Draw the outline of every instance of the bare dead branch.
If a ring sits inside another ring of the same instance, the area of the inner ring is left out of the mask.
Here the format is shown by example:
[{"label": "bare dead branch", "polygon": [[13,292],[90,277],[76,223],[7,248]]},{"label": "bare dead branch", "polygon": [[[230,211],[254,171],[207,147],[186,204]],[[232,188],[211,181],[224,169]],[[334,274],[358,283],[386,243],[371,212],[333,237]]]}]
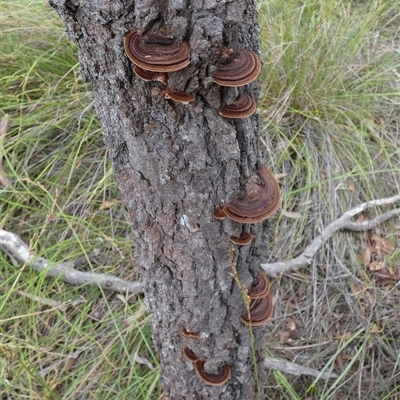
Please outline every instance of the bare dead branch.
[{"label": "bare dead branch", "polygon": [[301,365],[290,362],[283,360],[276,359],[268,357],[266,357],[264,363],[264,367],[270,369],[277,370],[289,374],[298,376],[305,375],[325,380],[338,378],[338,374],[331,372],[321,372],[308,367],[301,366]]},{"label": "bare dead branch", "polygon": [[369,220],[358,223],[350,220],[356,215],[372,207],[392,204],[400,200],[400,195],[396,195],[388,198],[378,199],[363,203],[352,209],[346,212],[340,217],[323,228],[321,234],[314,239],[304,250],[298,257],[285,261],[273,263],[269,263],[261,264],[260,267],[270,276],[274,277],[282,273],[306,267],[310,265],[314,257],[324,243],[330,239],[334,234],[340,230],[365,231],[377,228],[378,225],[386,221],[394,218],[400,214],[400,208],[390,210]]},{"label": "bare dead branch", "polygon": [[0,185],[7,187],[12,188],[12,186],[10,182],[6,176],[3,169],[3,143],[4,143],[8,128],[8,116],[9,115],[5,114],[2,119],[0,123]]},{"label": "bare dead branch", "polygon": [[0,249],[2,249],[19,262],[24,263],[34,270],[39,272],[44,271],[47,277],[57,277],[70,284],[75,285],[88,285],[100,287],[106,290],[110,290],[115,291],[132,294],[138,293],[142,291],[141,283],[137,281],[130,282],[112,275],[84,272],[76,270],[73,262],[52,263],[45,259],[31,254],[28,246],[22,241],[20,237],[13,233],[0,229]]},{"label": "bare dead branch", "polygon": [[53,308],[58,308],[63,304],[59,302],[51,299],[35,295],[31,293],[29,293],[25,291],[19,290],[14,291],[21,296],[28,298],[39,304],[43,304]]}]

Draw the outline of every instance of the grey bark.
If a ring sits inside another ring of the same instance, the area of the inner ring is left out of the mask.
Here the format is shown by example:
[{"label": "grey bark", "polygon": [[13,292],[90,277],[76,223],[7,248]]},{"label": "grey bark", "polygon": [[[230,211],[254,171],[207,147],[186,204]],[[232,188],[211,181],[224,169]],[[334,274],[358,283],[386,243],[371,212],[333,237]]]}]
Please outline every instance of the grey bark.
[{"label": "grey bark", "polygon": [[[245,91],[258,98],[257,83],[242,88],[221,88],[212,83],[211,76],[223,45],[235,49],[246,48],[258,51],[258,29],[253,1],[201,0],[141,0],[49,0],[66,24],[68,36],[78,45],[81,73],[93,86],[97,111],[125,207],[135,229],[135,256],[152,321],[154,346],[160,355],[162,366],[161,380],[167,399],[253,399],[256,395],[255,372],[260,373],[263,362],[266,327],[253,328],[258,367],[253,365],[248,327],[242,325],[239,319],[245,308],[240,291],[231,275],[234,263],[242,284],[249,285],[265,258],[267,249],[266,223],[250,226],[255,239],[251,245],[239,248],[229,243],[229,235],[241,233],[242,225],[228,220],[218,221],[213,219],[211,213],[220,203],[229,202],[248,177],[261,166],[258,145],[258,116],[236,121],[224,119],[217,113],[221,102],[230,102],[241,92]],[[141,81],[133,75],[131,63],[124,53],[123,38],[130,31],[137,28],[142,34],[164,27],[179,40],[189,41],[192,50],[191,65],[169,76],[169,85],[174,91],[185,90],[196,95],[196,101],[186,106],[164,99],[164,87],[160,84]],[[204,384],[195,373],[194,366],[183,357],[181,349],[188,345],[200,359],[207,360],[205,367],[210,373],[226,363],[232,367],[232,376],[224,386],[214,387]],[[185,338],[180,333],[183,329],[200,334],[198,339]]]}]

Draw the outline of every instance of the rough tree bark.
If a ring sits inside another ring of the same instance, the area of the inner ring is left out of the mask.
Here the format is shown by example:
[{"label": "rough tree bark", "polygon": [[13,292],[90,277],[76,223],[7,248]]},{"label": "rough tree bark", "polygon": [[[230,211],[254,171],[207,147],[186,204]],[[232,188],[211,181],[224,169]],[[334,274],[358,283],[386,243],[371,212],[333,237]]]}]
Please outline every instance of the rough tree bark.
[{"label": "rough tree bark", "polygon": [[[161,357],[162,369],[161,380],[168,400],[185,399],[253,399],[257,394],[255,374],[262,371],[266,327],[254,328],[254,344],[258,368],[253,363],[249,328],[243,325],[239,319],[245,308],[241,293],[231,274],[235,264],[242,284],[249,286],[267,252],[266,223],[250,226],[255,239],[251,245],[238,248],[229,241],[229,235],[241,233],[242,225],[228,220],[220,221],[212,219],[212,212],[221,202],[229,202],[248,177],[261,166],[258,144],[258,119],[257,115],[237,121],[225,119],[217,113],[221,102],[230,103],[241,92],[245,91],[258,98],[257,83],[241,88],[222,88],[212,83],[211,76],[223,45],[233,49],[246,48],[258,51],[259,35],[254,1],[210,0],[49,0],[66,24],[68,35],[78,46],[81,74],[93,87],[97,111],[125,207],[135,229],[135,255],[149,310],[153,315],[152,321],[154,345]],[[135,77],[123,46],[124,36],[134,28],[144,34],[162,27],[179,40],[188,40],[192,50],[190,66],[169,75],[169,86],[175,91],[185,90],[196,95],[196,101],[187,106],[164,99],[164,87],[158,82],[144,82]],[[232,376],[225,385],[217,387],[205,385],[196,374],[193,365],[182,356],[183,346],[189,346],[201,360],[206,360],[205,369],[212,373],[225,364],[232,366]],[[180,332],[184,330],[200,333],[198,339],[184,338]]]}]

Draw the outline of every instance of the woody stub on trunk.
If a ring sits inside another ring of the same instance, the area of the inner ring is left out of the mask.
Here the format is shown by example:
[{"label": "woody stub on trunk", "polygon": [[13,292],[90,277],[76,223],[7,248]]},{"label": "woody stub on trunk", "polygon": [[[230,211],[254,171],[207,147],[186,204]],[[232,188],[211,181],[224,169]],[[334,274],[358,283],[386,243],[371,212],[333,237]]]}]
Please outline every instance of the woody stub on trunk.
[{"label": "woody stub on trunk", "polygon": [[[49,0],[65,23],[69,38],[78,45],[81,74],[93,87],[96,107],[124,204],[135,229],[135,256],[149,311],[152,315],[153,341],[161,359],[161,379],[165,395],[169,400],[186,399],[243,399],[264,398],[262,363],[266,338],[266,321],[272,315],[272,300],[266,276],[259,273],[259,266],[267,258],[267,219],[279,206],[279,189],[273,176],[263,165],[258,148],[258,117],[255,112],[258,95],[256,78],[261,64],[258,57],[259,33],[254,2],[250,1],[200,0],[141,1],[101,0]],[[256,295],[250,301],[246,290]]]}]

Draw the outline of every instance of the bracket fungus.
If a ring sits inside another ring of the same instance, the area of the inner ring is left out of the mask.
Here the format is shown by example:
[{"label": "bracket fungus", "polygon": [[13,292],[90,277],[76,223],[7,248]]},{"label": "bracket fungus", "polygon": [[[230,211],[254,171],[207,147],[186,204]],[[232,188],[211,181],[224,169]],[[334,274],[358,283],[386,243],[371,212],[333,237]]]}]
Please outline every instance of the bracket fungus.
[{"label": "bracket fungus", "polygon": [[243,93],[236,98],[231,104],[225,106],[219,110],[219,114],[227,118],[244,118],[252,115],[256,111],[257,107],[257,103],[250,95]]},{"label": "bracket fungus", "polygon": [[143,80],[148,81],[158,81],[165,85],[167,84],[167,75],[164,73],[154,72],[145,70],[141,68],[136,65],[134,68],[134,71],[137,76]]},{"label": "bracket fungus", "polygon": [[270,288],[270,283],[267,275],[262,271],[260,269],[257,275],[253,280],[250,290],[249,290],[248,294],[251,299],[257,299],[265,297],[268,295]]},{"label": "bracket fungus", "polygon": [[190,64],[190,48],[187,42],[178,43],[173,37],[167,35],[162,31],[151,33],[145,36],[139,35],[138,30],[133,30],[124,38],[124,46],[126,54],[133,63],[143,69],[148,71],[159,72],[170,72],[177,71],[184,68]]},{"label": "bracket fungus", "polygon": [[191,94],[187,94],[186,92],[172,92],[168,86],[166,89],[165,95],[165,99],[170,99],[174,101],[179,102],[183,104],[189,104],[189,103],[194,101],[195,99],[195,95]]},{"label": "bracket fungus", "polygon": [[217,64],[217,69],[213,75],[212,78],[214,82],[221,86],[236,87],[245,85],[255,80],[258,76],[261,70],[261,62],[258,56],[252,51],[245,49],[235,50],[231,50],[225,55],[222,58]]},{"label": "bracket fungus", "polygon": [[226,215],[224,210],[224,206],[218,206],[214,211],[212,215],[215,219],[221,220],[225,219]]},{"label": "bracket fungus", "polygon": [[274,307],[273,306],[273,300],[272,296],[270,292],[264,297],[250,301],[250,313],[246,312],[242,314],[240,318],[243,323],[247,325],[258,326],[265,324],[272,316]]},{"label": "bracket fungus", "polygon": [[252,234],[248,232],[242,232],[240,236],[239,237],[235,236],[230,236],[230,240],[234,243],[241,246],[250,244],[254,238]]},{"label": "bracket fungus", "polygon": [[191,332],[184,329],[181,332],[181,334],[185,337],[189,338],[196,339],[199,337],[199,332]]},{"label": "bracket fungus", "polygon": [[255,223],[260,222],[272,216],[276,211],[279,206],[280,198],[280,193],[279,184],[272,173],[264,166],[256,171],[247,181],[244,189],[237,198],[236,198],[229,204],[224,207],[225,215],[235,221],[243,223]]},{"label": "bracket fungus", "polygon": [[219,386],[225,384],[229,379],[231,375],[231,370],[230,366],[225,365],[219,369],[218,373],[214,374],[207,373],[204,369],[204,361],[199,360],[195,362],[195,367],[196,371],[202,380],[207,384],[214,386]]},{"label": "bracket fungus", "polygon": [[185,358],[191,362],[195,363],[199,360],[198,359],[196,355],[190,348],[186,347],[184,347],[183,350],[183,354],[185,357]]}]

